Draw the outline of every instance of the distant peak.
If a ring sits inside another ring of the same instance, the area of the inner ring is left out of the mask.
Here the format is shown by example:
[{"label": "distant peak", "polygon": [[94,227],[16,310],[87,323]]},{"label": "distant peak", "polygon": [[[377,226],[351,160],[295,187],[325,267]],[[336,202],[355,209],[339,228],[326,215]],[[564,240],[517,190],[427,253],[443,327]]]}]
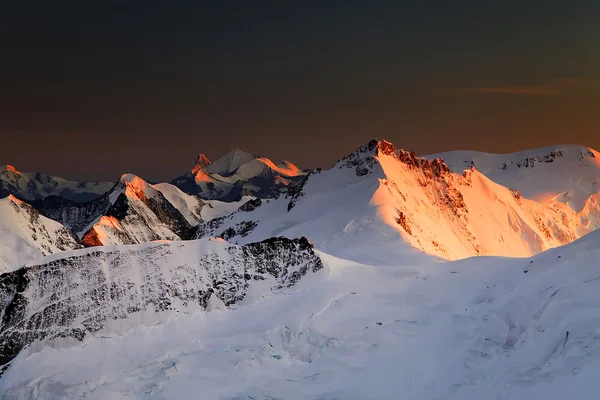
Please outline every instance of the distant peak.
[{"label": "distant peak", "polygon": [[243,150],[239,148],[234,148],[227,154],[236,155],[250,155],[255,156],[254,154]]},{"label": "distant peak", "polygon": [[2,167],[0,167],[2,169],[6,169],[4,170],[9,171],[16,174],[20,174],[20,173],[14,166],[10,165],[6,165]]},{"label": "distant peak", "polygon": [[214,161],[209,165],[204,168],[208,173],[216,173],[225,176],[229,176],[242,165],[254,160],[258,157],[251,153],[242,150],[238,148],[234,148],[224,156]]},{"label": "distant peak", "polygon": [[211,161],[203,154],[199,154],[197,159],[192,169],[191,168],[191,173],[194,175],[207,166],[211,164]]}]

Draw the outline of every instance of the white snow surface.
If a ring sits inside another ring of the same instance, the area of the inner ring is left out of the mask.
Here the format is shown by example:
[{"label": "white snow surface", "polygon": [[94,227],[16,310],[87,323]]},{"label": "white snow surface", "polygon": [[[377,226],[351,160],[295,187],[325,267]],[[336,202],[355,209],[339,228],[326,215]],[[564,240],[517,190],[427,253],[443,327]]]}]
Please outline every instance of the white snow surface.
[{"label": "white snow surface", "polygon": [[122,194],[126,196],[129,208],[126,216],[120,220],[113,217],[103,215],[93,222],[80,233],[87,235],[93,231],[98,240],[104,245],[112,245],[141,243],[156,240],[175,240],[180,239],[167,225],[160,221],[156,214],[145,204],[144,197],[149,198],[156,197],[158,192],[155,188],[136,175],[130,174],[124,174],[120,179],[119,183],[109,194],[110,203],[114,204]]},{"label": "white snow surface", "polygon": [[228,176],[232,174],[242,165],[256,159],[256,155],[244,151],[240,149],[235,148],[224,156],[204,167],[205,171],[211,174],[217,174],[223,176]]},{"label": "white snow surface", "polygon": [[232,236],[229,240],[240,244],[280,235],[288,237],[306,236],[319,249],[329,254],[368,264],[381,265],[395,265],[400,258],[406,262],[415,262],[428,254],[444,259],[455,260],[477,255],[525,257],[568,243],[600,226],[600,196],[591,196],[584,209],[577,212],[562,202],[544,203],[524,198],[517,193],[492,181],[475,169],[460,174],[442,171],[438,176],[433,172],[437,167],[416,167],[409,162],[403,162],[393,155],[377,151],[370,173],[358,177],[354,168],[348,168],[343,160],[330,170],[311,174],[291,209],[289,196],[263,202],[262,206],[251,212],[242,212],[233,214],[208,234],[219,235],[229,228],[237,230],[250,221],[257,226],[243,235]]},{"label": "white snow surface", "polygon": [[[326,268],[290,288],[274,292],[256,283],[242,303],[227,308],[217,296],[210,296],[207,311],[183,311],[162,321],[149,318],[126,330],[104,331],[81,342],[55,343],[51,346],[33,345],[20,352],[0,380],[0,398],[12,399],[292,399],[330,400],[337,399],[530,399],[561,400],[569,396],[596,400],[600,387],[596,374],[600,365],[600,320],[597,316],[600,288],[600,231],[591,232],[600,226],[599,153],[581,146],[559,146],[507,155],[461,152],[441,153],[453,172],[412,165],[387,152],[378,151],[368,173],[360,175],[342,159],[333,169],[309,175],[300,195],[262,201],[262,205],[251,212],[235,212],[249,197],[236,204],[199,200],[168,184],[150,185],[133,175],[122,176],[139,216],[146,212],[135,192],[151,197],[159,191],[191,222],[226,218],[209,235],[218,235],[229,228],[239,233],[228,240],[242,244],[277,236],[306,236],[318,250]],[[0,235],[0,254],[21,257],[13,266],[37,257],[38,253],[28,256],[31,231],[0,219],[11,235]],[[246,163],[244,154],[234,151],[225,163],[212,167],[227,181],[240,169],[251,174],[276,170],[255,157]],[[192,249],[193,243],[175,243],[197,257],[205,248]],[[14,232],[24,232],[25,243],[6,241]],[[98,251],[128,250],[131,246],[105,247]],[[45,262],[72,254],[68,252],[45,257]],[[249,221],[257,225],[247,231],[241,230]],[[274,167],[286,170],[294,167],[285,163]],[[3,209],[0,201],[0,216],[10,215]],[[181,252],[177,263],[188,256]]]},{"label": "white snow surface", "polygon": [[75,239],[65,227],[59,223],[40,215],[28,204],[10,195],[0,200],[0,274],[15,270],[33,260],[49,254],[79,247]]},{"label": "white snow surface", "polygon": [[236,308],[180,315],[158,325],[141,325],[123,334],[91,338],[80,344],[60,348],[27,349],[18,355],[0,381],[0,391],[6,399],[321,399],[524,399],[561,400],[569,396],[596,400],[600,384],[595,374],[600,366],[600,319],[597,314],[600,273],[597,262],[600,257],[600,232],[594,232],[571,244],[527,259],[480,257],[441,264],[433,260],[416,265],[403,263],[389,267],[373,267],[321,254],[326,269],[293,288],[278,294],[266,294]]},{"label": "white snow surface", "polygon": [[451,169],[459,173],[474,166],[490,179],[504,186],[519,190],[525,197],[537,200],[541,202],[552,202],[557,201],[566,203],[576,211],[581,211],[585,206],[587,201],[591,196],[600,192],[600,153],[593,149],[587,147],[575,145],[558,145],[507,154],[494,154],[472,151],[452,151],[424,157],[430,158],[441,157]]},{"label": "white snow surface", "polygon": [[170,203],[178,209],[191,224],[197,224],[202,221],[207,221],[234,213],[243,204],[255,198],[251,196],[243,196],[237,201],[227,202],[216,200],[205,200],[193,195],[188,195],[172,184],[166,183],[151,185],[163,194]]}]

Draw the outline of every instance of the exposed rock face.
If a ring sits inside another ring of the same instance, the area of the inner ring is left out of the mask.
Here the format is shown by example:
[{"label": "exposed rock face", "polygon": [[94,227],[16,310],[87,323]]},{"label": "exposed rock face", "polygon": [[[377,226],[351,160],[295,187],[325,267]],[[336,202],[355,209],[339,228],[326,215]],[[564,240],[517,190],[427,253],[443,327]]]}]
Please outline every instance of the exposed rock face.
[{"label": "exposed rock face", "polygon": [[373,167],[377,164],[376,158],[378,147],[380,141],[376,140],[372,140],[366,144],[359,146],[356,151],[338,161],[339,168],[355,168],[357,176],[363,176],[371,172]]},{"label": "exposed rock face", "polygon": [[208,237],[217,235],[221,226],[223,226],[228,216],[220,217],[204,223],[202,223],[195,227],[192,234],[192,239],[200,239]]},{"label": "exposed rock face", "polygon": [[310,177],[321,172],[321,168],[317,168],[312,170],[299,182],[295,185],[290,188],[286,194],[286,198],[290,198],[290,202],[288,204],[287,208],[288,212],[294,207],[297,202],[305,193],[304,188]]},{"label": "exposed rock face", "polygon": [[211,164],[211,161],[203,154],[199,154],[199,155],[195,163],[193,168],[190,171],[192,175],[194,175],[207,166]]},{"label": "exposed rock face", "polygon": [[384,140],[371,140],[369,143],[359,146],[356,151],[344,158],[338,161],[339,168],[355,168],[357,176],[363,176],[371,172],[377,163],[376,157],[381,154],[391,156],[402,162],[412,168],[419,169],[428,172],[428,176],[439,178],[443,175],[449,173],[450,169],[447,167],[442,159],[438,158],[432,160],[424,158],[417,157],[414,151],[409,152],[401,149],[396,149],[392,143]]},{"label": "exposed rock face", "polygon": [[[306,274],[316,272],[323,268],[322,262],[307,239],[271,238],[259,243],[235,246],[222,241],[201,241],[146,245],[112,251],[86,251],[40,265],[26,267],[0,276],[0,365],[7,364],[22,348],[35,341],[59,338],[71,338],[78,340],[101,330],[110,333],[138,324],[140,319],[161,320],[178,312],[206,309],[208,300],[215,294],[227,307],[241,301],[254,281],[268,281],[272,290],[293,286]],[[118,325],[108,322],[122,320]]]},{"label": "exposed rock face", "polygon": [[110,207],[109,199],[107,195],[89,202],[80,203],[76,203],[58,196],[50,196],[43,199],[31,202],[32,206],[39,210],[42,215],[61,223],[70,229],[74,232],[80,232],[107,211]]},{"label": "exposed rock face", "polygon": [[250,212],[254,210],[262,205],[262,201],[260,198],[256,198],[248,201],[242,205],[238,208],[238,211],[243,212]]},{"label": "exposed rock face", "polygon": [[[521,160],[516,163],[517,167],[520,168],[522,167],[527,168],[534,167],[536,163],[552,163],[555,159],[564,155],[563,151],[557,150],[558,151],[553,151],[547,154],[542,155],[533,157],[529,157]],[[590,153],[593,158],[593,153],[590,152]]]},{"label": "exposed rock face", "polygon": [[217,236],[227,240],[236,237],[245,237],[257,227],[258,223],[255,221],[243,221],[235,225],[235,227],[230,227],[222,232]]}]

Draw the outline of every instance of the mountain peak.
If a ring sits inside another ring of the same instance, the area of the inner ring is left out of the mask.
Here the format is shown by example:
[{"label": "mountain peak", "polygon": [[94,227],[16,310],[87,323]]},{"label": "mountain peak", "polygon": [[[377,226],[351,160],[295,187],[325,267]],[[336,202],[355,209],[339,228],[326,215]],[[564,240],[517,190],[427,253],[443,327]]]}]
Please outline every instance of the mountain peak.
[{"label": "mountain peak", "polygon": [[193,175],[197,174],[200,170],[211,164],[211,162],[203,153],[199,154],[197,159],[192,169],[191,170],[192,175]]},{"label": "mountain peak", "polygon": [[1,167],[0,166],[0,171],[4,170],[9,171],[16,174],[20,174],[20,173],[14,166],[10,165],[5,165]]},{"label": "mountain peak", "polygon": [[251,161],[257,158],[257,156],[251,153],[242,150],[238,148],[234,148],[224,156],[216,160],[204,168],[209,173],[215,173],[224,176],[230,176],[242,165]]},{"label": "mountain peak", "polygon": [[140,195],[140,193],[144,193],[152,187],[148,183],[141,178],[134,174],[127,173],[122,175],[119,182],[122,184],[125,189],[125,193],[131,195],[128,189],[133,189],[133,193],[135,193],[138,198]]},{"label": "mountain peak", "polygon": [[355,169],[358,176],[362,176],[371,172],[378,161],[378,156],[390,156],[412,168],[420,168],[432,171],[435,176],[439,176],[444,173],[449,172],[449,169],[442,158],[437,158],[432,160],[420,157],[418,157],[414,151],[408,151],[401,149],[397,149],[390,141],[373,139],[366,144],[361,145],[354,152],[338,161],[339,168],[348,168]]}]

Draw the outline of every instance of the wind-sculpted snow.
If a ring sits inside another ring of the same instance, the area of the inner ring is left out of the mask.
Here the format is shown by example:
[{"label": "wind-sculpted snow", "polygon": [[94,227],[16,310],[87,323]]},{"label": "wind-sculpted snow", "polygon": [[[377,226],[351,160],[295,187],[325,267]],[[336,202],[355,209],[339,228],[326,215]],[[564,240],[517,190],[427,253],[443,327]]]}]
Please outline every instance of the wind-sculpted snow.
[{"label": "wind-sculpted snow", "polygon": [[24,347],[34,342],[63,339],[82,340],[87,336],[99,332],[110,333],[121,332],[134,326],[159,322],[174,314],[206,309],[211,300],[230,306],[243,300],[254,284],[269,292],[295,285],[305,274],[319,271],[324,266],[307,239],[272,238],[261,242],[237,246],[221,241],[198,241],[150,244],[131,247],[109,248],[96,251],[82,251],[38,265],[29,266],[0,276],[0,365],[7,363]]}]

